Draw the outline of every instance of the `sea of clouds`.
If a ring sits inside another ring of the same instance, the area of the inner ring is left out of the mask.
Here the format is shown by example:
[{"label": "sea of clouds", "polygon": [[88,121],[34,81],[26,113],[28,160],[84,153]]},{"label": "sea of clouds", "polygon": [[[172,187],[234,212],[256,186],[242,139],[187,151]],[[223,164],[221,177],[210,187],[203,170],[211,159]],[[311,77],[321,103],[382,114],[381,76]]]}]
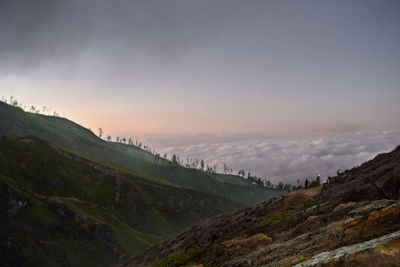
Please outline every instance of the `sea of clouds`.
[{"label": "sea of clouds", "polygon": [[356,132],[356,133],[336,135],[314,135],[290,137],[277,137],[254,135],[243,135],[239,136],[229,135],[185,135],[147,136],[142,141],[163,154],[168,152],[168,158],[173,154],[179,155],[183,159],[188,157],[194,159],[202,159],[209,165],[217,164],[220,171],[224,162],[236,172],[241,168],[259,177],[267,178],[275,183],[281,181],[297,184],[297,179],[303,181],[307,178],[314,178],[320,174],[323,180],[328,176],[334,176],[337,170],[349,169],[375,157],[379,153],[388,152],[400,145],[400,133],[390,132]]}]

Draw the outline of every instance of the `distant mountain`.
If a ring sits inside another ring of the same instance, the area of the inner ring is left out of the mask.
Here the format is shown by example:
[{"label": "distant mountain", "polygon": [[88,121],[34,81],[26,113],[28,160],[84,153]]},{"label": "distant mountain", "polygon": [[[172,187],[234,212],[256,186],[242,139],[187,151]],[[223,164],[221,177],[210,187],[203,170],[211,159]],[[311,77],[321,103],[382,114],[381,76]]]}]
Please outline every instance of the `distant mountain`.
[{"label": "distant mountain", "polygon": [[106,162],[116,164],[169,182],[173,184],[198,191],[215,195],[231,200],[235,202],[243,203],[249,206],[257,204],[285,193],[279,190],[267,189],[244,179],[239,176],[209,173],[200,170],[187,168],[174,164],[168,160],[157,158],[152,154],[137,147],[113,142],[108,142],[99,138],[89,130],[67,119],[63,118],[30,113],[26,112],[19,108],[0,102],[0,133],[7,135],[13,135],[20,136],[33,135],[78,153],[82,155],[101,162]]},{"label": "distant mountain", "polygon": [[[0,135],[0,266],[108,266],[131,258],[157,242],[180,232],[185,228],[209,217],[243,208],[245,204],[231,201],[218,196],[181,187],[157,178],[128,169],[93,161],[33,136],[15,137]],[[36,116],[37,120],[63,125],[65,121],[61,120]],[[69,130],[85,136],[92,137],[89,132],[73,128]],[[31,123],[32,131],[41,131],[41,127],[35,128]],[[28,128],[21,121],[21,131]],[[60,138],[53,133],[54,138]]]},{"label": "distant mountain", "polygon": [[242,210],[232,215],[223,215],[194,226],[176,237],[160,243],[132,261],[127,266],[257,266],[400,266],[400,146],[392,152],[379,155],[372,160],[330,179],[329,183],[308,189],[300,189],[255,207]]}]

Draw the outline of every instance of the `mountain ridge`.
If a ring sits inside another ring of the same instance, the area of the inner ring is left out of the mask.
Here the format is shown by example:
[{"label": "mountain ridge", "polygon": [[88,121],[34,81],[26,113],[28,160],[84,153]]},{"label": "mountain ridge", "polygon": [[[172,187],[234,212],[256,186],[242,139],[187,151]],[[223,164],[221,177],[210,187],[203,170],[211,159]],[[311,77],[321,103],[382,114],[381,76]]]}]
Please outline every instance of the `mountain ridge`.
[{"label": "mountain ridge", "polygon": [[[14,137],[0,135],[0,214],[2,218],[0,230],[0,260],[3,266],[52,266],[56,265],[89,266],[105,266],[116,263],[136,255],[155,242],[178,233],[197,222],[222,213],[230,212],[246,206],[220,197],[170,184],[148,176],[141,176],[139,172],[123,171],[69,153],[56,145],[48,143],[34,136]],[[93,259],[91,254],[96,255]]]},{"label": "mountain ridge", "polygon": [[400,261],[400,146],[391,152],[381,154],[360,166],[344,172],[330,179],[328,183],[309,189],[299,189],[265,203],[238,211],[232,215],[222,215],[195,226],[173,238],[162,242],[131,261],[127,266],[183,266],[187,265],[206,266],[377,266],[397,266]]},{"label": "mountain ridge", "polygon": [[250,206],[261,202],[284,193],[283,191],[273,189],[269,189],[256,185],[239,176],[209,173],[200,170],[182,167],[164,159],[155,157],[154,155],[135,146],[130,146],[113,142],[108,142],[99,138],[87,129],[67,119],[58,117],[48,116],[26,112],[19,108],[7,104],[0,101],[0,133],[20,136],[33,135],[58,145],[95,160],[102,162],[107,162],[121,166],[150,175],[180,186],[211,194],[215,194],[230,200],[238,202],[242,202]]}]

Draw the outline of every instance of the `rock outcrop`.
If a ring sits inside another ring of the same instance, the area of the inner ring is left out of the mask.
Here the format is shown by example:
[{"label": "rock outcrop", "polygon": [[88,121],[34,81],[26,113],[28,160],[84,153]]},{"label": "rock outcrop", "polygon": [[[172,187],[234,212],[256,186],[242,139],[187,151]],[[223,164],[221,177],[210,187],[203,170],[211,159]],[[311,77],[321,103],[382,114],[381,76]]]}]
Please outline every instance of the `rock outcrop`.
[{"label": "rock outcrop", "polygon": [[206,266],[400,266],[400,146],[392,152],[379,155],[373,160],[330,179],[328,183],[309,189],[300,189],[255,207],[239,211],[232,215],[221,216],[192,227],[175,238],[162,242],[131,262],[129,266],[182,266],[190,264],[202,264]]}]

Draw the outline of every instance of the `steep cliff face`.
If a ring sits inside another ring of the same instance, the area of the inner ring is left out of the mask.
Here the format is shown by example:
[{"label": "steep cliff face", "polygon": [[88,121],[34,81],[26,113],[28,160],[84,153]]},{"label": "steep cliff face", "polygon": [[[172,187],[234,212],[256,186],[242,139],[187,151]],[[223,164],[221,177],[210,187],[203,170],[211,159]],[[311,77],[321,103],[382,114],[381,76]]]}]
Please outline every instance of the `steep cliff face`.
[{"label": "steep cliff face", "polygon": [[400,259],[400,147],[391,152],[379,155],[374,159],[358,167],[331,178],[329,183],[310,189],[300,189],[255,207],[242,210],[228,216],[221,216],[195,226],[172,239],[162,242],[131,262],[129,266],[179,266],[189,264],[196,264],[208,266],[399,266]]}]

